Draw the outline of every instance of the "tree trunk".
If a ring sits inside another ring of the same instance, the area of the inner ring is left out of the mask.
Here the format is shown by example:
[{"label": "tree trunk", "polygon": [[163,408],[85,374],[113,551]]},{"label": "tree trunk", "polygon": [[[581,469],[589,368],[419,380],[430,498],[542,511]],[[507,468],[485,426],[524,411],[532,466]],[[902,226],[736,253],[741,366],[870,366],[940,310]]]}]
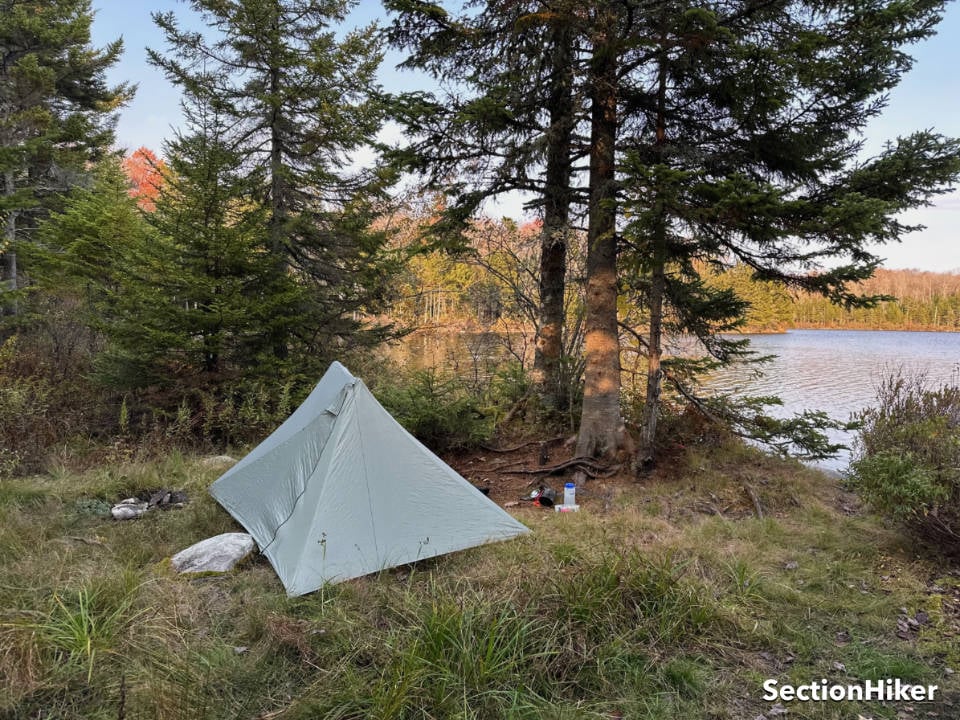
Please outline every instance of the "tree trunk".
[{"label": "tree trunk", "polygon": [[617,59],[614,45],[609,34],[614,24],[608,22],[606,32],[600,30],[594,44],[591,66],[591,136],[586,308],[584,353],[585,359],[585,375],[583,407],[576,451],[577,456],[610,457],[623,445],[624,429],[620,411],[620,365],[617,314],[617,270],[615,144],[617,129]]},{"label": "tree trunk", "polygon": [[647,470],[653,467],[655,460],[655,446],[659,404],[663,375],[661,367],[662,349],[662,325],[665,278],[666,245],[665,228],[661,224],[655,231],[653,254],[653,263],[649,301],[649,327],[647,383],[640,444],[636,465],[638,470]]},{"label": "tree trunk", "polygon": [[[663,307],[666,282],[665,270],[668,252],[667,243],[667,223],[663,181],[657,183],[658,189],[655,199],[657,218],[653,231],[651,253],[651,282],[648,302],[650,315],[649,326],[647,385],[643,413],[640,445],[635,466],[638,471],[650,470],[655,462],[655,444],[663,373],[661,368]],[[666,85],[667,79],[666,30],[661,37],[661,54],[659,66],[655,145],[657,160],[661,167],[665,160],[664,153],[666,142]]]},{"label": "tree trunk", "polygon": [[[17,211],[11,208],[7,212],[2,240],[0,246],[0,293],[18,290],[16,245],[15,247]],[[11,170],[4,173],[4,188],[3,195],[8,198],[13,196],[15,189],[14,174]],[[14,315],[18,312],[16,302],[10,302],[2,301],[0,305],[0,315],[5,314]]]},{"label": "tree trunk", "polygon": [[[270,95],[273,104],[270,121],[270,194],[270,207],[271,211],[268,226],[270,248],[274,258],[275,269],[279,277],[287,272],[287,255],[285,245],[285,237],[288,221],[287,204],[287,191],[284,172],[281,129],[281,114],[279,104],[279,98],[281,90],[281,79],[280,60],[274,52],[272,59],[276,64],[269,69]],[[274,357],[282,361],[288,357],[287,331],[282,323],[274,322],[271,334],[271,341]],[[279,17],[275,14],[273,29],[275,34],[272,39],[277,44],[280,36]]]},{"label": "tree trunk", "polygon": [[549,102],[550,124],[547,134],[547,157],[544,194],[544,219],[541,238],[539,331],[534,361],[534,378],[542,404],[547,410],[564,411],[569,405],[568,383],[563,373],[563,335],[565,315],[564,293],[569,222],[572,135],[574,126],[572,55],[572,34],[568,25],[562,24],[555,27],[551,67],[553,74]]}]

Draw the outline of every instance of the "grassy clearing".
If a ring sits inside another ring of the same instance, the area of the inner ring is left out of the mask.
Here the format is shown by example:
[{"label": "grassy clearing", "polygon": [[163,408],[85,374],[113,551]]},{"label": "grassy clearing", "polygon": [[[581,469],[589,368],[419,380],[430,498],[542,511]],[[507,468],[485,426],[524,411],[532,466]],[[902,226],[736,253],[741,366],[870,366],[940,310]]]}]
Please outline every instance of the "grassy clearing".
[{"label": "grassy clearing", "polygon": [[[946,668],[960,669],[954,595],[960,579],[913,553],[899,534],[854,507],[856,500],[818,473],[737,447],[684,456],[667,474],[645,485],[613,485],[614,495],[585,487],[578,516],[523,510],[520,518],[535,531],[530,537],[426,561],[288,600],[268,563],[257,557],[231,575],[187,580],[171,576],[164,559],[196,540],[237,528],[204,492],[219,471],[179,455],[158,463],[126,463],[76,475],[63,470],[41,477],[0,483],[0,718],[207,718],[616,718],[752,720],[772,707],[761,698],[764,678],[797,683],[893,678],[942,686],[938,703],[914,707],[911,717],[960,717],[960,684]],[[109,501],[159,486],[188,489],[192,501],[182,510],[155,512],[136,522],[114,523],[102,515]],[[906,708],[875,703],[788,703],[789,717],[818,719],[895,718]],[[928,613],[931,621],[905,639],[896,636],[900,608]],[[747,486],[759,501],[765,517],[758,519]]]}]

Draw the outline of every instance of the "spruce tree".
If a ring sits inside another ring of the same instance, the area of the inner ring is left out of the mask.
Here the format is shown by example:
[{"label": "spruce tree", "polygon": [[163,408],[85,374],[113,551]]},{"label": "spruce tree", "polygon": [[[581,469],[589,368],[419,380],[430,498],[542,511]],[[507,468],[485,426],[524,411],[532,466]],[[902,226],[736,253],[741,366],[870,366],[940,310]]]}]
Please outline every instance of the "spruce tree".
[{"label": "spruce tree", "polygon": [[[38,229],[42,243],[32,248],[29,256],[38,287],[48,294],[75,297],[86,322],[104,337],[104,349],[95,360],[98,378],[106,387],[126,392],[150,389],[150,405],[155,409],[176,410],[195,390],[206,400],[231,402],[237,390],[262,380],[269,383],[277,374],[271,326],[303,292],[291,273],[277,274],[270,250],[266,208],[250,197],[242,155],[232,147],[232,127],[208,103],[188,96],[184,103],[187,126],[163,146],[166,157],[152,212],[143,211],[117,158],[109,156],[95,169],[93,186],[77,188],[65,198],[63,211],[54,213]],[[316,367],[303,367],[308,374]]]},{"label": "spruce tree", "polygon": [[90,46],[90,27],[93,17],[90,0],[58,0],[54,2],[30,0],[0,0],[0,213],[5,225],[0,241],[0,293],[18,289],[17,248],[34,226],[50,198],[76,181],[86,164],[100,156],[112,142],[113,113],[133,95],[130,85],[109,86],[104,73],[118,61],[123,47],[120,39],[99,50]]},{"label": "spruce tree", "polygon": [[130,194],[130,184],[118,157],[111,155],[103,159],[92,171],[92,183],[75,186],[63,199],[62,208],[51,213],[37,228],[37,241],[24,247],[23,252],[31,268],[32,279],[42,291],[50,295],[72,295],[81,301],[86,322],[100,329],[109,321],[118,300],[123,294],[131,254],[137,247],[148,244],[148,228],[134,198]]},{"label": "spruce tree", "polygon": [[[819,294],[848,307],[870,305],[878,298],[860,296],[850,283],[870,276],[880,261],[865,248],[869,243],[897,242],[908,229],[897,220],[898,212],[923,204],[958,177],[958,143],[925,131],[894,142],[876,157],[862,158],[860,133],[883,106],[883,94],[895,86],[912,61],[902,48],[929,35],[938,21],[942,3],[791,3],[760,6],[746,2],[719,2],[695,8],[679,3],[664,3],[642,16],[641,30],[655,49],[623,97],[624,106],[637,121],[623,138],[629,157],[622,180],[630,212],[621,276],[636,289],[649,312],[647,392],[639,466],[648,466],[653,458],[662,378],[661,349],[664,330],[696,333],[714,358],[723,363],[742,354],[743,348],[717,334],[736,326],[746,309],[735,293],[706,285],[702,268],[742,262],[756,278]],[[785,424],[782,429],[799,434],[815,455],[824,449],[808,427]],[[760,439],[772,439],[771,425],[767,422]]]},{"label": "spruce tree", "polygon": [[[584,98],[590,116],[576,115],[575,133],[589,137],[589,194],[575,196],[588,211],[587,333],[584,409],[578,442],[579,454],[612,455],[622,441],[616,298],[622,289],[644,304],[650,323],[643,340],[650,359],[640,466],[652,459],[663,371],[661,346],[664,331],[691,332],[702,339],[714,362],[728,362],[745,354],[744,344],[721,336],[739,326],[748,306],[730,289],[707,284],[701,269],[739,263],[749,266],[757,279],[819,294],[846,306],[869,305],[878,298],[859,296],[852,284],[872,273],[879,261],[866,249],[870,243],[899,241],[908,230],[896,214],[925,203],[957,177],[957,143],[929,132],[899,139],[874,158],[861,158],[861,134],[912,62],[904,48],[929,36],[939,20],[943,2],[756,2],[729,0],[698,4],[635,1],[572,6],[559,2],[537,2],[538,14],[520,2],[503,6],[537,15],[569,13],[573,97]],[[495,71],[509,67],[468,44],[484,37],[471,17],[453,19],[433,3],[396,2],[421,12],[408,34],[418,42],[421,65],[446,70],[457,64],[453,79],[478,92],[467,113],[431,106],[443,122],[427,140],[452,136],[463,155],[441,154],[437,168],[461,168],[444,160],[474,161],[486,186],[471,176],[454,188],[467,201],[495,187],[543,188],[529,150],[537,133],[513,114],[526,105],[503,103],[519,86],[537,98],[541,84],[518,72],[515,82],[494,83]],[[766,440],[781,431],[795,434],[815,452],[824,450],[809,422],[759,432]],[[499,2],[483,3],[476,18],[498,17]],[[463,35],[467,50],[458,54],[446,45]],[[502,37],[514,39],[507,30],[524,25],[503,25]],[[503,48],[491,39],[483,48]]]},{"label": "spruce tree", "polygon": [[230,146],[230,127],[207,103],[189,99],[184,103],[187,127],[163,147],[167,162],[154,211],[143,215],[150,232],[143,242],[132,242],[126,247],[121,292],[101,324],[112,344],[100,365],[109,384],[132,388],[148,385],[202,387],[215,394],[238,379],[269,375],[272,369],[271,324],[301,292],[291,275],[275,273],[269,250],[266,209],[246,195],[247,187],[242,157]]},{"label": "spruce tree", "polygon": [[383,333],[365,331],[361,316],[377,302],[387,267],[382,260],[384,235],[370,229],[385,198],[386,175],[378,166],[348,170],[352,155],[373,144],[383,116],[382,99],[374,77],[381,55],[373,28],[362,28],[337,39],[337,32],[352,3],[335,0],[193,0],[190,4],[210,28],[207,35],[182,28],[172,12],[153,15],[166,37],[171,52],[149,51],[150,60],[187,92],[211,104],[223,121],[234,129],[227,143],[238,153],[247,174],[246,198],[262,207],[267,252],[273,264],[274,286],[291,288],[286,278],[294,278],[293,292],[284,292],[286,306],[276,307],[269,326],[274,357],[281,365],[288,356],[295,367],[329,357],[333,349],[379,339]]}]

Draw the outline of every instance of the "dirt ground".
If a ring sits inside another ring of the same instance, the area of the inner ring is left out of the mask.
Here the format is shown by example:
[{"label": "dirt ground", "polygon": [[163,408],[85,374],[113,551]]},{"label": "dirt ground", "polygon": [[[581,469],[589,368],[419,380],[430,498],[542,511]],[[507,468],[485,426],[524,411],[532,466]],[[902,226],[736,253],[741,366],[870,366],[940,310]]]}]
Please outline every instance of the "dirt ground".
[{"label": "dirt ground", "polygon": [[[672,521],[699,515],[715,515],[730,519],[765,515],[778,516],[786,514],[798,504],[797,499],[781,488],[772,465],[758,454],[748,459],[725,458],[722,452],[713,457],[710,469],[691,467],[684,448],[679,446],[659,453],[656,466],[641,477],[635,476],[627,464],[594,466],[595,471],[602,467],[610,468],[596,477],[580,478],[576,491],[577,504],[587,511],[604,513],[610,510],[616,498],[626,492],[638,502],[658,502],[665,519]],[[576,467],[551,469],[573,459],[573,441],[559,437],[543,441],[508,441],[474,450],[445,453],[443,459],[472,484],[488,493],[491,499],[503,507],[533,506],[530,495],[542,486],[552,488],[561,503],[565,482],[575,481]],[[858,514],[861,510],[857,497],[836,485],[831,488],[833,504],[846,514]]]},{"label": "dirt ground", "polygon": [[[533,506],[530,495],[541,487],[554,489],[558,504],[562,502],[564,483],[576,481],[577,467],[551,469],[573,459],[573,443],[565,437],[542,440],[505,442],[498,446],[488,446],[474,450],[446,453],[443,459],[475,486],[485,491],[494,502],[507,508],[517,507],[516,503]],[[641,484],[626,466],[601,463],[593,471],[601,476],[581,478],[576,491],[577,505],[599,511],[607,511],[618,490],[629,487],[638,488]],[[642,484],[665,479],[666,475],[659,468],[642,480]],[[601,466],[609,469],[605,471],[598,471]]]},{"label": "dirt ground", "polygon": [[529,501],[530,493],[537,490],[541,485],[552,488],[561,499],[564,483],[573,480],[574,469],[569,469],[548,474],[544,469],[571,459],[571,448],[560,439],[551,441],[533,441],[506,445],[496,449],[492,446],[446,455],[443,459],[475,486],[488,492],[489,497],[501,506],[518,501]]}]

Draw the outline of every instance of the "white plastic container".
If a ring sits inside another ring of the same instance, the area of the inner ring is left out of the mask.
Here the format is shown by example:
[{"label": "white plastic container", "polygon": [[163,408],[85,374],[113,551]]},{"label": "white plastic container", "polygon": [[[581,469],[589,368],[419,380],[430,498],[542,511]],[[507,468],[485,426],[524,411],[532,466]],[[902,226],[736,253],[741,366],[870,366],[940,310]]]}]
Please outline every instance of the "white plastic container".
[{"label": "white plastic container", "polygon": [[563,505],[568,506],[576,505],[576,492],[575,483],[569,482],[564,485]]}]

